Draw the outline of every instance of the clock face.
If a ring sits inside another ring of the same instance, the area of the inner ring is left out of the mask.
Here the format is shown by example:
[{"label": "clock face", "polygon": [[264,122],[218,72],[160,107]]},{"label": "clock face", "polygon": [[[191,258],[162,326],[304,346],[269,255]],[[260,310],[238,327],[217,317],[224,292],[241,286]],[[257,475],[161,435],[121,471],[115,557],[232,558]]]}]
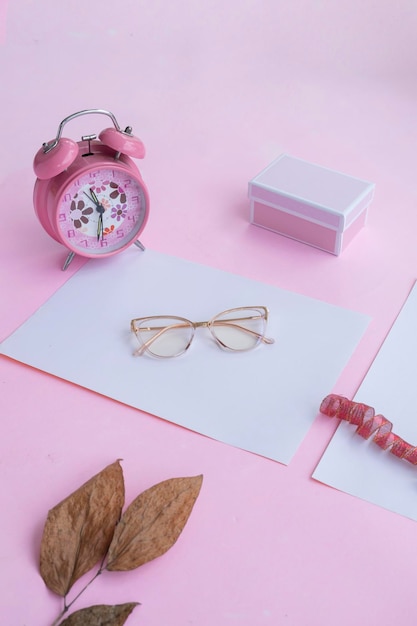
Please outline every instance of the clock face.
[{"label": "clock face", "polygon": [[91,256],[109,254],[125,247],[137,239],[146,222],[147,214],[146,198],[143,188],[138,180],[125,170],[108,167],[92,170],[82,174],[67,186],[60,198],[57,219],[57,224],[61,235],[70,249]]}]

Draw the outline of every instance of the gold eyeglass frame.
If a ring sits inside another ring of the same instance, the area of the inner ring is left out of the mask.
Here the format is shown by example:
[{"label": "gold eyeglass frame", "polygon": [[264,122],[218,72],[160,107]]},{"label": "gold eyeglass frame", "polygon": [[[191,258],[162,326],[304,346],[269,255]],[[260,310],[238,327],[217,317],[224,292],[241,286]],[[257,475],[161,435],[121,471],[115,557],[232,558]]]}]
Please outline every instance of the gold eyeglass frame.
[{"label": "gold eyeglass frame", "polygon": [[[261,342],[269,345],[275,343],[274,339],[239,325],[237,322],[245,320],[253,320],[260,319],[264,320],[265,331],[267,325],[269,313],[268,308],[264,306],[247,306],[228,309],[217,314],[208,321],[195,322],[179,316],[167,315],[150,316],[132,319],[130,323],[131,330],[136,336],[141,345],[134,353],[135,356],[141,356],[146,352],[156,358],[164,359],[177,357],[185,353],[191,345],[197,328],[202,327],[207,328],[218,345],[223,349],[233,352],[241,352],[253,350]],[[152,352],[149,348],[163,333],[176,328],[180,328],[184,325],[192,331],[188,343],[182,351],[172,355],[160,355]],[[254,345],[248,348],[232,348],[221,341],[216,335],[213,329],[216,325],[216,321],[220,325],[231,325],[246,333],[256,336],[257,341]],[[164,319],[165,317],[179,322],[173,325],[173,324],[161,326],[147,326],[140,328],[135,326],[136,323]],[[257,316],[251,316],[231,318],[220,320],[218,318],[223,315],[237,313],[245,310],[256,311],[260,314]],[[152,331],[158,331],[151,338],[144,342],[139,337],[140,330],[147,332]]]}]

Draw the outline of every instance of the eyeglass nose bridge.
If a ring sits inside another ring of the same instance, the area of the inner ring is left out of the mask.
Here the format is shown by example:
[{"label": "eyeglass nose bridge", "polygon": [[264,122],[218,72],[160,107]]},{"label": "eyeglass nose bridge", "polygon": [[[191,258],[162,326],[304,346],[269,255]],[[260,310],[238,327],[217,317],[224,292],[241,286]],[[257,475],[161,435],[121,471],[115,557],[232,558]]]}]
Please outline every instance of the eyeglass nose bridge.
[{"label": "eyeglass nose bridge", "polygon": [[199,321],[201,322],[197,322],[193,323],[194,328],[200,328],[198,327],[207,328],[209,325],[209,321]]}]

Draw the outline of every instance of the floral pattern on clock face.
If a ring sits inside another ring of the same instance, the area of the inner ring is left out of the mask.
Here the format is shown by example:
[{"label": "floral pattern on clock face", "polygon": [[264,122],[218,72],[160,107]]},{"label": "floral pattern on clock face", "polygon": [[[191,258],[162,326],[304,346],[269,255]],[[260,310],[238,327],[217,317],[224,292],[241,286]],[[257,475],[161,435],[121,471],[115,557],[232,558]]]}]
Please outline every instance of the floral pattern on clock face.
[{"label": "floral pattern on clock face", "polygon": [[60,231],[70,248],[83,250],[98,255],[112,252],[135,240],[139,233],[146,217],[146,201],[143,189],[137,180],[121,169],[103,168],[82,174],[66,188],[61,198],[58,219]]}]

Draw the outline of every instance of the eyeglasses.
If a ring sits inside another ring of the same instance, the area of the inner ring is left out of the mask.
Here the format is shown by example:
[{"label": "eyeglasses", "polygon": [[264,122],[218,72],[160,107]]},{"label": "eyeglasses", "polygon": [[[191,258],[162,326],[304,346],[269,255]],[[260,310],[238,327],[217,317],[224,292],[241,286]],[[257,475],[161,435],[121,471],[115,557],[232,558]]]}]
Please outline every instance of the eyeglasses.
[{"label": "eyeglasses", "polygon": [[274,339],[266,337],[265,334],[268,317],[268,309],[262,305],[254,307],[241,307],[227,310],[218,314],[208,321],[200,322],[193,322],[185,318],[174,316],[155,316],[131,319],[131,329],[135,334],[140,345],[134,354],[139,357],[146,352],[156,357],[163,358],[169,358],[181,355],[188,349],[193,339],[195,331],[198,327],[208,328],[213,338],[221,348],[231,351],[238,352],[251,350],[261,343],[274,344]]}]

